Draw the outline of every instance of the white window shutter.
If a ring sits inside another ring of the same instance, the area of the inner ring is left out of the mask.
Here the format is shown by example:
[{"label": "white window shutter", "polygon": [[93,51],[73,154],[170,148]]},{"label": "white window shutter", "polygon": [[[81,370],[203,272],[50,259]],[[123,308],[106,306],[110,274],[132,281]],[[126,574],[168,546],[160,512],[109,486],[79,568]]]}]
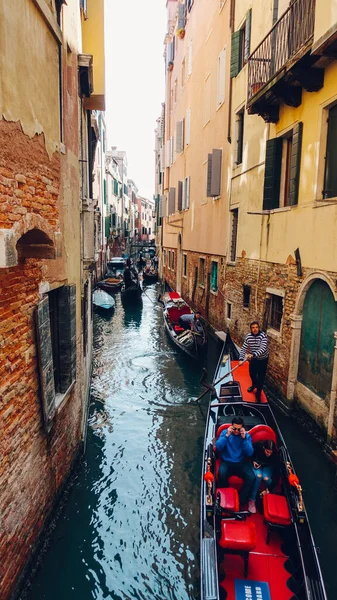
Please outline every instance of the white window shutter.
[{"label": "white window shutter", "polygon": [[217,99],[218,105],[219,106],[224,103],[225,97],[225,81],[226,59],[226,49],[224,48],[221,52],[219,56],[218,63],[218,95]]},{"label": "white window shutter", "polygon": [[183,211],[186,207],[186,178],[184,178],[183,181],[182,198],[182,209]]},{"label": "white window shutter", "polygon": [[190,205],[190,176],[189,176],[185,178],[186,183],[185,186],[185,208],[188,209]]},{"label": "white window shutter", "polygon": [[165,146],[162,146],[160,150],[160,171],[163,172],[165,168]]},{"label": "white window shutter", "polygon": [[188,59],[187,72],[187,76],[190,76],[192,72],[192,57],[193,59],[192,52],[192,39],[190,39],[188,45]]},{"label": "white window shutter", "polygon": [[186,115],[185,134],[185,143],[187,147],[190,143],[191,139],[191,107],[188,107],[187,112],[186,110]]},{"label": "white window shutter", "polygon": [[175,148],[177,153],[182,153],[184,148],[184,120],[180,120],[182,121],[177,121],[176,126],[176,144]]},{"label": "white window shutter", "polygon": [[170,139],[170,159],[169,157],[170,167],[173,163],[174,151],[174,139],[173,135]]}]

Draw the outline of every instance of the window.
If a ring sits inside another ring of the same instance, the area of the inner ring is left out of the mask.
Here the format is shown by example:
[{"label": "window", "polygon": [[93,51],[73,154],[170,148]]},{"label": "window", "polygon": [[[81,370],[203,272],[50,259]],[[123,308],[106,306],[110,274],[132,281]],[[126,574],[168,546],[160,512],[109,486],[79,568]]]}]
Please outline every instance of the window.
[{"label": "window", "polygon": [[182,194],[182,210],[188,209],[190,205],[190,178],[189,176],[184,179],[183,183]]},{"label": "window", "polygon": [[166,249],[164,249],[163,252],[163,267],[165,267],[166,263]]},{"label": "window", "polygon": [[169,249],[168,254],[168,269],[171,269],[171,252]]},{"label": "window", "polygon": [[184,149],[184,119],[176,122],[176,152],[178,153],[182,153]]},{"label": "window", "polygon": [[230,261],[235,263],[236,259],[237,236],[238,230],[238,209],[235,209],[231,211],[231,218],[230,251]]},{"label": "window", "polygon": [[186,66],[185,57],[182,62],[181,71],[181,87],[184,87],[185,81],[185,64]]},{"label": "window", "polygon": [[251,287],[248,285],[243,285],[243,306],[245,307],[249,307],[250,305],[250,301]]},{"label": "window", "polygon": [[187,255],[185,254],[183,254],[183,277],[187,277]]},{"label": "window", "polygon": [[271,328],[280,332],[283,313],[283,297],[278,295],[271,294],[270,312],[269,325]]},{"label": "window", "polygon": [[286,206],[292,206],[297,205],[299,188],[302,138],[303,124],[300,122],[295,125],[291,131],[287,132],[284,136],[268,140],[266,146],[265,171],[263,202],[263,210],[270,210]]},{"label": "window", "polygon": [[205,282],[205,260],[204,258],[200,258],[199,261],[199,284],[200,286],[204,286]]},{"label": "window", "polygon": [[172,251],[171,256],[171,269],[174,270],[175,268],[175,253],[176,252]]},{"label": "window", "polygon": [[213,292],[217,292],[218,290],[218,264],[216,261],[212,261],[211,268],[211,291]]},{"label": "window", "polygon": [[218,87],[217,102],[217,106],[220,107],[223,103],[225,99],[225,80],[226,58],[226,49],[224,48],[221,52],[218,58]]},{"label": "window", "polygon": [[251,9],[247,12],[245,21],[242,27],[237,31],[232,34],[231,47],[231,70],[230,74],[232,78],[237,76],[247,62],[250,52],[251,25],[252,13]]},{"label": "window", "polygon": [[208,154],[207,177],[207,197],[219,197],[221,192],[221,182],[222,160],[222,149],[213,149],[212,154]]},{"label": "window", "polygon": [[236,118],[236,165],[242,164],[243,152],[244,127],[244,109],[237,113]]},{"label": "window", "polygon": [[204,123],[203,121],[204,126],[210,121],[211,105],[211,75],[208,75],[208,76],[205,81],[204,88]]},{"label": "window", "polygon": [[226,305],[226,313],[227,319],[231,320],[232,308],[232,304],[229,302],[227,302]]},{"label": "window", "polygon": [[56,410],[56,394],[65,394],[76,378],[76,285],[66,285],[50,292],[38,303],[36,311],[36,323],[40,382],[45,428],[50,431]]},{"label": "window", "polygon": [[337,171],[335,163],[336,159],[337,133],[337,105],[336,105],[329,109],[328,118],[328,123],[327,138],[325,162],[325,166],[323,195],[323,199],[337,197]]}]

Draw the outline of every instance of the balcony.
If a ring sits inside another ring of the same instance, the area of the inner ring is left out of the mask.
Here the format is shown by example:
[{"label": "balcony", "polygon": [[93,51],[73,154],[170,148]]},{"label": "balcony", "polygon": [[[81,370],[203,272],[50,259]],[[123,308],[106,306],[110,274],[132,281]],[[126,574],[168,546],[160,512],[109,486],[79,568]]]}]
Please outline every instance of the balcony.
[{"label": "balcony", "polygon": [[316,64],[318,57],[311,54],[311,49],[313,41],[315,17],[315,0],[294,0],[248,59],[248,81],[247,108],[249,114],[258,114],[263,117],[266,122],[277,122],[279,118],[279,107],[281,102],[293,107],[300,106],[302,98],[302,88],[308,91],[317,91],[323,86],[324,70]]}]

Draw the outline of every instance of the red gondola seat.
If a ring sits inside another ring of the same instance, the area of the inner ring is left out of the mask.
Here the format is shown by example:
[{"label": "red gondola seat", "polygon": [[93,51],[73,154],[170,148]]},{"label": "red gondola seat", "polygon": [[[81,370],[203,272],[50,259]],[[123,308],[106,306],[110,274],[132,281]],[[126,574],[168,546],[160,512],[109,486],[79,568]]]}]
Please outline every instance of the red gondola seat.
[{"label": "red gondola seat", "polygon": [[272,531],[273,528],[284,528],[291,524],[291,516],[287,500],[285,496],[269,493],[263,495],[263,502],[264,518],[268,526],[266,543],[269,544]]},{"label": "red gondola seat", "polygon": [[222,549],[224,553],[237,554],[243,557],[244,561],[244,577],[246,578],[248,574],[248,570],[249,552],[256,547],[256,529],[254,523],[246,521],[228,521],[224,519],[221,522],[221,535],[219,541],[219,545]]},{"label": "red gondola seat", "polygon": [[239,504],[239,500],[238,491],[232,487],[228,487],[226,488],[217,488],[216,493],[217,495],[220,494],[220,506],[222,509],[226,509],[233,512],[238,512],[240,509]]}]

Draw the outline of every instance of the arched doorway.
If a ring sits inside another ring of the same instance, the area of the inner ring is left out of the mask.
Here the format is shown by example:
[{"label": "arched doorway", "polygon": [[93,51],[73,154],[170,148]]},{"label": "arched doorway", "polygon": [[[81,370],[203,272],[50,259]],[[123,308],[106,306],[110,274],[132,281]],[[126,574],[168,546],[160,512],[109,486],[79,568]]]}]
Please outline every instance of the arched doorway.
[{"label": "arched doorway", "polygon": [[334,334],[337,330],[337,311],[336,302],[330,288],[324,280],[317,279],[310,286],[305,297],[303,306],[301,335],[298,366],[298,381],[302,383],[321,398],[329,402],[331,391],[334,361],[334,349],[335,341]]}]

